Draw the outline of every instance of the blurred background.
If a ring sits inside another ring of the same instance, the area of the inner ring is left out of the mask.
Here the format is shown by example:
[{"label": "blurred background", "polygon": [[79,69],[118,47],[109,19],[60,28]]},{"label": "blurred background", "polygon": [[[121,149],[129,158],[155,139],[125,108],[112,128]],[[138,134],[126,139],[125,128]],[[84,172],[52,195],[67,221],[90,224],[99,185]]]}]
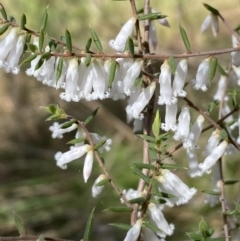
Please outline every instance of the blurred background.
[{"label": "blurred background", "polygon": [[[64,151],[68,150],[67,142],[73,138],[73,133],[65,135],[63,139],[52,139],[49,130],[50,122],[44,122],[48,115],[38,107],[58,103],[71,115],[83,121],[97,106],[101,107],[98,115],[89,127],[90,131],[113,138],[113,143],[111,151],[103,155],[107,166],[119,187],[128,188],[137,186],[137,179],[131,172],[129,164],[136,162],[141,162],[142,154],[141,147],[141,140],[132,134],[132,126],[127,125],[125,113],[126,102],[106,100],[101,102],[94,102],[66,103],[59,98],[59,91],[40,84],[35,78],[24,75],[27,67],[23,67],[19,75],[6,74],[0,69],[0,217],[0,236],[11,236],[18,235],[15,226],[12,211],[17,212],[24,222],[28,234],[58,237],[78,240],[82,238],[88,215],[96,205],[94,229],[92,240],[120,241],[124,238],[126,232],[107,225],[114,222],[122,222],[129,223],[129,215],[100,212],[110,206],[119,205],[119,199],[109,186],[105,187],[101,195],[93,200],[91,196],[91,186],[101,172],[95,162],[93,173],[87,184],[84,184],[82,174],[83,159],[75,161],[68,165],[68,170],[62,170],[56,166],[54,156],[57,151]],[[36,31],[40,29],[42,14],[48,5],[49,19],[47,29],[49,35],[58,38],[64,34],[66,28],[71,32],[74,44],[82,49],[90,35],[89,24],[97,32],[102,42],[105,53],[110,51],[108,41],[116,36],[121,26],[132,16],[129,1],[91,0],[36,0],[32,1],[24,0],[2,0],[8,15],[13,15],[19,23],[23,12],[27,17],[27,27]],[[157,53],[184,53],[184,49],[178,28],[179,22],[186,29],[194,51],[210,50],[231,47],[231,36],[225,26],[220,22],[220,32],[218,38],[214,38],[210,29],[204,35],[200,35],[200,27],[208,12],[199,0],[163,1],[151,1],[154,8],[167,16],[172,28],[166,28],[156,23],[158,42]],[[204,194],[200,191],[211,188],[211,176],[207,175],[203,178],[189,179],[186,170],[177,172],[188,185],[196,187],[199,191],[195,197],[187,205],[165,210],[165,216],[168,221],[175,224],[175,234],[166,240],[187,240],[186,231],[195,231],[202,216],[212,227],[216,227],[217,234],[221,234],[221,226],[222,222],[220,205],[211,208],[204,204]],[[236,0],[229,1],[209,0],[207,3],[218,9],[233,29],[240,23],[240,1]],[[219,78],[217,74],[208,93],[201,93],[193,90],[188,86],[188,97],[193,101],[197,101],[198,106],[206,110],[207,102],[211,101]],[[239,175],[239,154],[227,159],[225,175],[226,179],[237,179]],[[239,184],[225,188],[230,202],[237,200],[239,192]],[[194,76],[201,58],[196,58],[189,61],[191,71],[186,79],[190,81]],[[176,163],[188,166],[184,151],[178,151],[174,157]],[[226,67],[230,59],[230,55],[222,55],[219,60],[222,66]],[[205,146],[207,138],[211,135],[210,130],[201,137],[200,145]],[[136,0],[138,9],[143,6],[143,1]],[[197,113],[192,112],[193,121],[197,118]],[[217,119],[217,112],[211,116]]]}]

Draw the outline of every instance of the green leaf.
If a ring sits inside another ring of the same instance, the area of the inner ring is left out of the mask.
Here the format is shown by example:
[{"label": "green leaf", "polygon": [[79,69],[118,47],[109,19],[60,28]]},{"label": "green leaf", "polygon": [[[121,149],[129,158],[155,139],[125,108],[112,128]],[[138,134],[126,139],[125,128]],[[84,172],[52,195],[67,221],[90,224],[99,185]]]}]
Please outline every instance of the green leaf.
[{"label": "green leaf", "polygon": [[141,8],[137,10],[137,14],[141,14],[144,13],[144,8]]},{"label": "green leaf", "polygon": [[174,57],[172,56],[171,55],[168,59],[168,63],[170,67],[172,74],[175,74],[177,68],[177,64]]},{"label": "green leaf", "polygon": [[86,56],[84,63],[87,68],[89,65],[90,65],[92,56],[90,55],[92,54],[87,53]]},{"label": "green leaf", "polygon": [[128,200],[129,203],[132,204],[136,204],[134,203],[141,204],[143,203],[147,200],[143,197],[138,197],[140,198],[136,198]]},{"label": "green leaf", "polygon": [[20,236],[24,236],[26,235],[24,225],[23,227],[23,223],[20,217],[13,211],[14,219],[16,226],[20,235]]},{"label": "green leaf", "polygon": [[150,171],[150,169],[154,170],[157,168],[155,166],[151,164],[139,163],[134,163],[133,165],[138,168],[145,169],[149,169]]},{"label": "green leaf", "polygon": [[192,239],[196,241],[201,241],[202,239],[202,234],[201,234],[198,232],[190,232],[185,234],[187,235],[187,236]]},{"label": "green leaf", "polygon": [[184,28],[180,25],[179,24],[180,33],[184,44],[187,51],[190,52],[191,52],[191,46],[186,32]]},{"label": "green leaf", "polygon": [[232,185],[239,182],[239,180],[228,180],[223,182],[225,183],[223,184],[228,185]]},{"label": "green leaf", "polygon": [[5,9],[1,3],[0,4],[0,11],[4,19],[7,20],[7,13],[6,13]]},{"label": "green leaf", "polygon": [[100,148],[105,144],[107,140],[105,140],[107,139],[103,140],[98,143],[94,146],[94,150],[98,150]]},{"label": "green leaf", "polygon": [[204,234],[204,233],[208,232],[208,226],[206,222],[204,222],[206,221],[202,219],[199,224],[199,231]]},{"label": "green leaf", "polygon": [[108,183],[109,183],[110,179],[106,178],[104,178],[104,179],[95,184],[95,186],[103,186]]},{"label": "green leaf", "polygon": [[20,63],[20,66],[22,66],[22,65],[30,62],[35,59],[38,55],[35,53],[33,54],[32,54],[29,56],[24,60]]},{"label": "green leaf", "polygon": [[232,103],[233,107],[237,107],[238,105],[238,103],[237,98],[238,94],[235,88],[234,88],[231,95],[232,97]]},{"label": "green leaf", "polygon": [[108,85],[109,89],[111,87],[115,77],[118,63],[114,58],[112,61],[111,59],[110,71],[108,81]]},{"label": "green leaf", "polygon": [[3,25],[0,29],[0,35],[4,34],[7,30],[9,26],[9,24],[7,24]]},{"label": "green leaf", "polygon": [[35,45],[31,43],[27,43],[28,48],[34,53],[38,50],[38,47]]},{"label": "green leaf", "polygon": [[146,182],[149,183],[150,182],[150,178],[144,174],[137,168],[132,167],[133,173],[140,177],[142,179]]},{"label": "green leaf", "polygon": [[51,53],[49,52],[44,52],[41,56],[42,59],[47,60],[51,57]]},{"label": "green leaf", "polygon": [[140,72],[139,76],[135,79],[134,84],[135,88],[138,84],[140,84],[142,80],[142,72]]},{"label": "green leaf", "polygon": [[86,139],[86,137],[84,137],[80,138],[74,139],[68,142],[66,143],[68,144],[72,144],[70,145],[74,144],[77,144],[85,141]]},{"label": "green leaf", "polygon": [[42,21],[41,30],[42,31],[44,32],[46,28],[48,20],[48,6],[45,10],[45,11],[43,15]]},{"label": "green leaf", "polygon": [[229,134],[228,131],[224,125],[224,130],[223,128],[220,134],[221,138],[221,139],[225,140],[229,140],[228,139]]},{"label": "green leaf", "polygon": [[102,49],[102,45],[98,37],[98,36],[94,30],[90,29],[90,32],[93,40],[96,47],[99,52],[102,52],[103,48]]},{"label": "green leaf", "polygon": [[56,76],[56,83],[58,83],[58,81],[60,78],[62,74],[63,64],[63,58],[59,58],[57,67]]},{"label": "green leaf", "polygon": [[221,75],[228,76],[228,75],[224,69],[223,69],[219,63],[218,64],[218,70]]},{"label": "green leaf", "polygon": [[131,207],[121,206],[114,206],[116,207],[111,207],[104,210],[102,211],[106,211],[119,212],[132,212],[132,208]]},{"label": "green leaf", "polygon": [[94,208],[91,213],[88,219],[86,227],[84,233],[84,241],[90,241],[90,237],[92,230],[93,223],[94,221],[94,212],[95,208]]},{"label": "green leaf", "polygon": [[128,231],[132,226],[127,224],[121,223],[110,223],[109,225],[113,226],[120,229]]},{"label": "green leaf", "polygon": [[9,21],[13,23],[17,22],[16,21],[16,19],[12,16],[10,14],[9,19]]},{"label": "green leaf", "polygon": [[66,29],[65,31],[66,45],[67,49],[70,54],[72,54],[72,43],[71,36],[70,32]]},{"label": "green leaf", "polygon": [[220,192],[211,190],[204,190],[201,192],[211,195],[220,195]]},{"label": "green leaf", "polygon": [[87,118],[84,122],[85,125],[89,124],[94,118],[96,115],[100,107],[97,107],[91,114],[91,115],[87,117]]},{"label": "green leaf", "polygon": [[182,168],[184,169],[188,169],[187,168],[180,165],[174,164],[164,163],[160,163],[161,168],[164,169],[170,169],[168,170],[174,169],[174,170]]},{"label": "green leaf", "polygon": [[27,22],[26,17],[26,16],[24,13],[21,18],[21,26],[20,24],[21,28],[21,29],[25,29],[25,26]]},{"label": "green leaf", "polygon": [[34,71],[38,70],[43,64],[44,63],[44,59],[42,58],[40,58],[34,69]]},{"label": "green leaf", "polygon": [[138,19],[139,21],[144,20],[154,20],[166,18],[167,16],[160,13],[150,13],[148,14],[143,14],[139,16],[138,15]]},{"label": "green leaf", "polygon": [[152,230],[153,232],[157,232],[161,231],[159,228],[147,220],[144,220],[144,225],[148,228]]},{"label": "green leaf", "polygon": [[85,46],[85,52],[88,53],[90,49],[92,41],[92,38],[89,38],[87,41],[87,42]]},{"label": "green leaf", "polygon": [[72,121],[68,121],[62,124],[60,128],[62,129],[69,128],[67,127],[73,126],[71,125],[78,122],[75,120],[70,120]]},{"label": "green leaf", "polygon": [[155,142],[156,140],[154,137],[143,134],[140,134],[139,136],[148,141]]},{"label": "green leaf", "polygon": [[203,3],[204,7],[208,10],[214,15],[218,15],[217,16],[219,15],[219,11],[216,9],[205,3]]},{"label": "green leaf", "polygon": [[208,110],[209,114],[211,114],[215,108],[216,107],[220,104],[219,103],[216,99],[215,101],[208,103]]},{"label": "green leaf", "polygon": [[159,110],[156,111],[158,112],[156,112],[154,120],[152,126],[152,130],[153,134],[156,138],[157,139],[159,137],[161,124],[161,118],[159,112]]},{"label": "green leaf", "polygon": [[131,37],[127,37],[129,38],[127,39],[125,47],[124,52],[128,51],[131,57],[134,57],[134,43]]},{"label": "green leaf", "polygon": [[218,59],[216,57],[212,57],[210,63],[209,75],[210,81],[213,80],[214,76],[215,76],[218,64]]},{"label": "green leaf", "polygon": [[38,241],[45,241],[45,239],[43,235],[41,234],[37,240]]},{"label": "green leaf", "polygon": [[44,39],[44,33],[41,29],[40,31],[39,36],[39,51],[42,52],[43,51]]}]

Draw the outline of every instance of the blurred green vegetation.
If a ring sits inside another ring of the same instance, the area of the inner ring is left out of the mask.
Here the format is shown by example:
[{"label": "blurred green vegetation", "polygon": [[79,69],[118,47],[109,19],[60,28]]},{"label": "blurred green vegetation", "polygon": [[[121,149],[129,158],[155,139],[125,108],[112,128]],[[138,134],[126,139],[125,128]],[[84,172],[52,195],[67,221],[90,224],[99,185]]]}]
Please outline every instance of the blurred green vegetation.
[{"label": "blurred green vegetation", "polygon": [[[95,162],[93,173],[88,183],[84,185],[82,175],[82,168],[83,160],[78,160],[70,164],[67,170],[62,170],[55,165],[54,154],[58,151],[64,151],[68,149],[66,142],[73,138],[73,134],[69,134],[59,140],[52,140],[48,129],[51,124],[45,121],[47,115],[38,107],[54,103],[59,103],[69,113],[83,121],[96,106],[101,105],[99,114],[89,127],[91,131],[106,135],[113,138],[113,146],[111,151],[103,155],[107,166],[120,187],[127,188],[136,187],[137,178],[132,176],[129,164],[135,162],[140,162],[142,156],[141,141],[133,136],[130,129],[125,123],[125,102],[104,101],[100,103],[96,102],[68,103],[58,100],[59,91],[50,88],[25,75],[23,69],[19,75],[6,74],[0,69],[1,82],[0,93],[0,111],[1,115],[0,128],[0,181],[0,234],[6,236],[17,234],[12,215],[13,210],[20,215],[24,222],[28,233],[33,234],[75,239],[82,238],[88,215],[94,206],[96,206],[96,215],[94,229],[93,240],[122,240],[126,233],[109,226],[108,223],[117,222],[129,222],[129,217],[123,214],[118,215],[100,211],[110,206],[119,205],[119,199],[112,191],[110,187],[106,187],[100,197],[95,199],[91,198],[91,187],[95,179],[100,173],[98,166]],[[128,1],[123,2],[106,0],[40,0],[21,0],[17,1],[9,0],[1,0],[8,14],[14,16],[19,23],[22,13],[27,15],[27,27],[38,31],[44,10],[49,4],[49,22],[47,29],[49,35],[58,38],[63,34],[66,28],[71,32],[74,44],[80,47],[84,46],[89,36],[89,25],[98,33],[105,51],[111,51],[108,46],[108,41],[116,35],[121,25],[130,18],[131,14],[130,6]],[[179,22],[186,29],[194,51],[231,47],[231,38],[224,25],[220,23],[220,34],[218,38],[214,38],[210,30],[202,36],[199,31],[202,22],[208,13],[203,7],[201,1],[190,0],[172,1],[164,1],[154,0],[151,5],[156,9],[167,15],[171,26],[170,29],[156,25],[159,39],[157,53],[183,53],[184,49],[178,30]],[[185,240],[185,231],[194,231],[203,216],[211,226],[217,227],[217,232],[221,234],[221,213],[220,206],[211,209],[203,203],[204,197],[201,190],[210,188],[211,176],[206,176],[202,179],[189,179],[185,171],[177,171],[183,179],[190,186],[194,186],[200,190],[188,205],[166,209],[166,217],[168,221],[175,224],[175,234],[166,240]],[[239,21],[238,16],[240,8],[238,0],[226,1],[212,0],[207,2],[221,11],[232,27],[238,26]],[[210,101],[214,92],[202,93],[194,91],[188,86],[188,94],[189,98],[196,101],[199,107],[206,109],[206,101]],[[237,179],[239,175],[239,157],[235,156],[226,162],[226,179]],[[226,192],[231,201],[236,200],[239,184],[227,187]],[[178,163],[187,166],[184,151],[178,151],[173,159]],[[193,77],[200,59],[192,59],[190,63],[191,72],[188,77],[189,82]],[[221,59],[221,64],[226,67],[230,56],[225,54]],[[207,132],[201,140],[201,145],[204,146],[211,132]],[[137,7],[142,7],[143,1],[137,0]],[[218,75],[212,84],[214,90]],[[196,119],[196,113],[192,115]]]}]

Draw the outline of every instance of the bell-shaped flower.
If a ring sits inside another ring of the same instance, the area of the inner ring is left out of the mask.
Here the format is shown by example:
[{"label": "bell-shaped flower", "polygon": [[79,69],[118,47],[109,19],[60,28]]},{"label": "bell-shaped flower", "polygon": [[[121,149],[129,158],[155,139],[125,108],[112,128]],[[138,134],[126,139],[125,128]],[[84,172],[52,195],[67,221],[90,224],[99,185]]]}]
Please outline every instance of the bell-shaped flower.
[{"label": "bell-shaped flower", "polygon": [[232,68],[238,79],[237,82],[238,85],[240,85],[240,66],[236,67],[237,66],[233,65]]},{"label": "bell-shaped flower", "polygon": [[201,26],[201,33],[205,32],[210,26],[210,25],[212,26],[212,30],[214,37],[216,37],[219,31],[219,25],[218,16],[213,14],[211,14],[207,16],[203,22]]},{"label": "bell-shaped flower", "polygon": [[205,91],[207,91],[209,83],[209,77],[210,59],[208,58],[206,59],[204,59],[200,64],[197,71],[196,78],[197,79],[192,80],[193,86],[196,90],[202,89],[200,90]]},{"label": "bell-shaped flower", "polygon": [[176,197],[166,199],[167,202],[166,205],[171,206],[176,205],[174,204],[179,205],[187,203],[195,194],[197,190],[194,188],[190,188],[184,183],[183,183],[179,177],[168,170],[167,169],[163,169],[162,171],[161,169],[161,175],[158,176],[157,179],[159,183],[159,191],[161,192],[165,192],[169,194],[173,195]]},{"label": "bell-shaped flower", "polygon": [[[237,67],[239,67],[240,65],[240,52],[238,51],[234,52],[231,52],[232,62],[232,64],[236,66]],[[232,38],[232,47],[234,48],[238,48],[239,46],[239,41],[235,35],[233,33]]]},{"label": "bell-shaped flower", "polygon": [[169,105],[166,105],[165,119],[165,123],[163,123],[161,124],[161,128],[166,131],[173,130],[171,131],[176,131],[177,127],[176,120],[177,122],[176,118],[177,112],[177,103],[173,103]]},{"label": "bell-shaped flower", "polygon": [[224,96],[225,98],[225,93],[227,86],[227,76],[225,75],[221,75],[219,80],[218,83],[218,87],[216,92],[214,96],[214,100],[218,100],[220,103],[224,98],[225,100]]},{"label": "bell-shaped flower", "polygon": [[55,159],[57,163],[57,167],[58,166],[63,169],[66,169],[67,167],[67,165],[66,164],[72,161],[81,157],[86,153],[90,151],[92,149],[90,145],[86,144],[85,145],[78,147],[72,146],[70,150],[64,153],[60,152],[57,152],[55,155]]},{"label": "bell-shaped flower", "polygon": [[142,225],[143,221],[142,219],[138,219],[131,229],[127,232],[126,237],[125,236],[124,241],[136,241],[138,238],[141,232]]},{"label": "bell-shaped flower", "polygon": [[187,107],[183,107],[180,114],[178,118],[178,122],[177,129],[175,133],[173,138],[176,140],[186,140],[184,139],[188,138],[190,130],[190,115],[189,108]]},{"label": "bell-shaped flower", "polygon": [[204,162],[199,164],[199,168],[200,168],[202,173],[210,173],[209,169],[217,162],[219,158],[221,158],[225,151],[228,145],[228,142],[226,141],[222,141],[218,146],[213,149],[209,155],[205,158]]},{"label": "bell-shaped flower", "polygon": [[164,104],[169,105],[177,101],[177,99],[172,97],[171,77],[171,70],[169,65],[166,60],[162,65],[161,68],[161,72],[159,76],[160,91],[160,95],[158,100],[158,104],[160,105]]},{"label": "bell-shaped flower", "polygon": [[125,47],[127,40],[132,34],[134,26],[136,22],[136,18],[134,17],[132,17],[123,25],[120,31],[115,39],[116,40],[110,40],[109,43],[110,47],[116,50],[117,52],[122,53],[124,52]]},{"label": "bell-shaped flower", "polygon": [[178,96],[183,97],[185,97],[187,95],[186,91],[183,90],[186,78],[188,71],[188,66],[187,59],[183,59],[178,63],[174,78],[172,92],[173,90],[173,96],[178,97]]},{"label": "bell-shaped flower", "polygon": [[198,149],[197,143],[201,133],[203,127],[204,117],[201,115],[199,115],[197,119],[193,125],[192,125],[188,138],[184,140],[183,146],[186,148],[197,149]]},{"label": "bell-shaped flower", "polygon": [[52,126],[49,127],[49,129],[52,133],[52,137],[53,139],[58,138],[63,138],[63,134],[66,133],[70,132],[78,128],[78,127],[77,123],[73,123],[69,126],[65,127],[65,124],[68,122],[61,124],[57,123],[59,122],[54,122]]},{"label": "bell-shaped flower", "polygon": [[202,175],[200,170],[199,167],[198,158],[196,153],[196,149],[188,148],[186,150],[187,158],[189,166],[189,172],[188,172],[190,177],[193,178],[199,176],[201,176]]},{"label": "bell-shaped flower", "polygon": [[136,119],[143,119],[143,114],[141,113],[147,104],[148,104],[154,93],[155,92],[156,84],[155,82],[152,82],[149,86],[142,91],[136,100],[131,106],[129,104],[126,108],[126,112],[131,116]]},{"label": "bell-shaped flower", "polygon": [[207,144],[204,151],[203,150],[203,155],[206,156],[208,156],[215,147],[217,147],[218,143],[219,144],[221,137],[220,132],[221,134],[221,131],[217,129],[214,131],[213,131],[209,139],[208,140]]},{"label": "bell-shaped flower", "polygon": [[98,196],[102,191],[104,187],[104,185],[98,186],[97,184],[103,180],[108,178],[103,174],[101,174],[95,181],[92,187],[92,195],[94,198]]},{"label": "bell-shaped flower", "polygon": [[157,232],[157,236],[158,235],[162,238],[164,238],[168,235],[169,236],[173,234],[174,228],[175,228],[173,224],[168,224],[168,223],[163,214],[161,210],[162,209],[158,207],[160,206],[153,203],[150,203],[148,206],[148,211],[150,218],[154,223],[154,224],[161,230]]},{"label": "bell-shaped flower", "polygon": [[86,183],[91,174],[92,170],[94,155],[93,157],[94,153],[92,149],[90,149],[87,153],[84,164],[83,171],[83,175],[85,183]]}]

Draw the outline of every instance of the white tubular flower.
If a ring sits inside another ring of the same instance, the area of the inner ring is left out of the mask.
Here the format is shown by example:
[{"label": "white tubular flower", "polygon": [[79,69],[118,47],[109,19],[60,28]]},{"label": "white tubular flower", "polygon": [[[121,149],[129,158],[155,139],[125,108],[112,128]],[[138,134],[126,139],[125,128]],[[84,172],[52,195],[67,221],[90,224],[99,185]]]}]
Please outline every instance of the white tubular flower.
[{"label": "white tubular flower", "polygon": [[[224,116],[231,112],[231,110],[228,104],[226,103],[228,102],[224,102],[224,104],[222,110],[222,115]],[[232,122],[234,119],[233,115],[231,115],[224,120],[225,123]],[[237,127],[237,122],[236,122],[232,124],[229,128],[232,130],[236,127]]]},{"label": "white tubular flower", "polygon": [[211,14],[207,16],[203,22],[201,26],[201,33],[205,32],[210,26],[212,23],[212,30],[214,37],[217,37],[217,35],[219,31],[219,25],[218,16],[213,14]]},{"label": "white tubular flower", "polygon": [[171,131],[176,131],[177,127],[176,123],[177,107],[177,103],[172,103],[174,104],[166,105],[165,119],[165,123],[163,123],[161,124],[161,128],[166,131],[173,130]]},{"label": "white tubular flower", "polygon": [[158,234],[161,238],[165,238],[167,235],[169,236],[173,234],[174,228],[175,228],[173,224],[168,224],[168,223],[165,218],[160,208],[153,203],[150,203],[148,206],[149,214],[151,219],[155,224],[161,231],[157,232],[157,236]]},{"label": "white tubular flower", "polygon": [[197,119],[194,124],[193,124],[191,128],[190,133],[187,139],[184,140],[183,146],[186,148],[198,149],[197,143],[201,133],[203,127],[204,117],[201,115],[199,115]]},{"label": "white tubular flower", "polygon": [[185,82],[188,71],[188,68],[187,59],[183,59],[178,63],[177,68],[175,74],[175,75],[173,83],[173,87],[172,92],[173,90],[173,95],[176,97],[181,96],[179,97],[184,97],[188,94],[183,89]]},{"label": "white tubular flower", "polygon": [[128,70],[123,80],[123,90],[125,94],[129,96],[131,93],[131,89],[134,85],[134,82],[135,80],[139,75],[140,74],[143,61],[141,60],[136,60],[133,64]]},{"label": "white tubular flower", "polygon": [[83,171],[83,175],[85,183],[86,183],[91,174],[92,170],[94,156],[92,155],[94,154],[92,149],[90,149],[87,153],[84,164]]},{"label": "white tubular flower", "polygon": [[116,40],[110,40],[109,43],[110,47],[116,50],[117,52],[122,53],[124,52],[125,47],[128,37],[130,37],[132,34],[134,26],[136,22],[136,18],[134,17],[133,17],[129,19],[123,26],[115,39]]},{"label": "white tubular flower", "polygon": [[[232,59],[233,66],[234,65],[238,67],[240,66],[240,55],[239,51],[235,51],[237,52],[233,52],[231,53]],[[232,34],[232,44],[233,48],[235,48],[239,47],[239,42],[236,36]]]},{"label": "white tubular flower", "polygon": [[56,60],[57,59],[53,56],[51,57],[47,60],[45,60],[41,68],[41,70],[39,74],[43,84],[51,85],[49,84],[52,83],[55,78],[54,73],[54,67]]},{"label": "white tubular flower", "polygon": [[[125,188],[122,192],[122,193],[125,197],[127,200],[135,199],[136,198],[143,197],[144,195],[143,193],[138,191],[131,188],[127,190]],[[121,203],[124,203],[124,201],[122,198],[120,199]]]},{"label": "white tubular flower", "polygon": [[199,164],[199,168],[200,168],[202,173],[210,173],[209,169],[211,168],[224,153],[228,145],[228,142],[226,141],[222,141],[218,146],[214,148],[211,152],[205,159],[203,163]]},{"label": "white tubular flower", "polygon": [[162,63],[161,70],[161,72],[159,76],[160,90],[160,95],[158,100],[158,104],[160,105],[164,104],[169,105],[172,103],[176,102],[176,97],[174,100],[172,97],[171,77],[171,70],[169,65],[166,60],[163,65]]},{"label": "white tubular flower", "polygon": [[149,26],[149,42],[151,46],[152,46],[155,51],[157,46],[158,41],[157,37],[156,28],[154,22],[155,21],[150,21]]},{"label": "white tubular flower", "polygon": [[152,82],[147,88],[142,91],[136,100],[131,106],[129,104],[126,108],[126,112],[131,116],[136,119],[143,119],[143,114],[141,113],[147,104],[148,104],[154,93],[155,92],[156,84],[155,82]]},{"label": "white tubular flower", "polygon": [[[234,65],[233,64],[232,68],[234,71],[234,72],[236,75],[238,79],[237,82],[238,85],[240,85],[240,67],[239,65],[239,67],[237,67]],[[239,64],[240,65],[240,62]]]},{"label": "white tubular flower", "polygon": [[215,147],[217,147],[217,146],[219,143],[221,138],[220,133],[221,131],[217,129],[218,130],[213,131],[209,139],[204,151],[203,150],[203,154],[204,156],[208,156]]},{"label": "white tubular flower", "polygon": [[78,92],[77,83],[79,75],[78,70],[78,59],[76,58],[74,58],[70,60],[66,75],[66,79],[65,92],[64,92],[60,94],[60,98],[65,100],[69,102],[70,101],[72,100],[77,102],[79,99]]},{"label": "white tubular flower", "polygon": [[138,219],[131,229],[128,231],[124,240],[125,241],[135,241],[137,240],[139,236],[141,231],[142,225],[143,220],[142,219]]},{"label": "white tubular flower", "polygon": [[164,238],[160,238],[150,229],[144,226],[143,225],[142,232],[142,240],[145,241],[165,241],[165,239]]},{"label": "white tubular flower", "polygon": [[25,34],[24,36],[23,34],[19,36],[17,42],[12,48],[9,54],[6,59],[5,64],[4,62],[5,68],[6,73],[11,72],[14,74],[18,74],[20,70],[20,67],[18,66],[19,60],[23,52],[24,47],[25,43]]},{"label": "white tubular flower", "polygon": [[222,101],[223,98],[224,100],[225,92],[225,91],[227,87],[227,76],[225,75],[221,75],[219,80],[218,83],[218,87],[216,92],[214,96],[214,100]]},{"label": "white tubular flower", "polygon": [[95,181],[92,187],[92,195],[94,198],[98,196],[102,191],[104,187],[104,185],[100,186],[97,186],[98,183],[105,179],[107,179],[107,177],[103,174],[101,174]]},{"label": "white tubular flower", "polygon": [[178,124],[177,129],[173,138],[176,140],[186,140],[184,139],[188,138],[190,129],[190,117],[189,108],[187,107],[183,107],[179,116],[178,120]]},{"label": "white tubular flower", "polygon": [[63,169],[66,169],[67,167],[67,165],[66,164],[74,160],[79,158],[89,151],[90,149],[91,151],[91,146],[87,144],[84,145],[79,147],[72,146],[70,150],[64,153],[59,152],[55,154],[55,159],[57,162],[57,166],[58,166]]},{"label": "white tubular flower", "polygon": [[202,174],[199,168],[199,165],[197,156],[196,151],[195,149],[187,148],[186,150],[187,158],[189,166],[189,172],[188,172],[190,177],[193,178],[198,177],[196,176],[201,176]]},{"label": "white tubular flower", "polygon": [[62,128],[62,126],[66,123],[60,124],[58,122],[54,122],[52,126],[49,127],[49,129],[52,133],[52,137],[53,139],[58,138],[62,138],[64,133],[67,133],[73,131],[73,130],[77,129],[78,125],[75,123],[74,123],[70,126],[66,128]]},{"label": "white tubular flower", "polygon": [[92,94],[91,94],[93,87],[93,83],[95,75],[93,69],[93,64],[90,64],[86,70],[84,77],[84,79],[82,83],[81,82],[80,91],[80,98],[84,98],[88,101],[91,101],[92,99]]},{"label": "white tubular flower", "polygon": [[204,59],[200,64],[197,71],[196,77],[197,78],[192,81],[193,83],[193,87],[197,90],[201,89],[203,91],[207,91],[209,83],[209,75],[210,59],[208,58],[209,59]]},{"label": "white tubular flower", "polygon": [[101,154],[103,151],[109,151],[111,149],[112,139],[107,139],[106,136],[101,136],[96,133],[90,133],[91,138],[94,144],[98,144],[100,142],[104,140],[106,140],[105,144],[98,149],[98,150]]},{"label": "white tubular flower", "polygon": [[160,185],[159,184],[159,189],[160,191],[168,193],[173,195],[176,197],[167,199],[167,201],[166,205],[171,206],[175,204],[178,206],[179,205],[187,203],[195,194],[197,190],[194,188],[189,188],[186,184],[182,182],[180,178],[168,170],[164,168],[161,172],[161,174],[157,179]]}]

